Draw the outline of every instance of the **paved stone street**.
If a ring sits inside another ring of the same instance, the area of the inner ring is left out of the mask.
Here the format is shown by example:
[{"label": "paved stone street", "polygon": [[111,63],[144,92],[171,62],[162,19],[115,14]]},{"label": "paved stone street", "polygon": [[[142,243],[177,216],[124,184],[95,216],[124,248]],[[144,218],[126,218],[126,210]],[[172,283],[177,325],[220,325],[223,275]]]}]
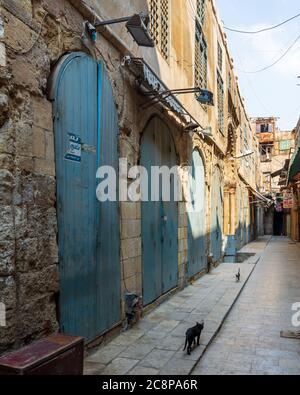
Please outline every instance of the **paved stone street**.
[{"label": "paved stone street", "polygon": [[300,341],[282,338],[280,336],[280,330],[293,330],[291,320],[293,314],[291,305],[300,301],[300,249],[298,245],[292,243],[286,238],[274,237],[268,245],[261,259],[234,307],[225,322],[222,328],[193,372],[196,375],[219,374],[291,374],[300,375]]},{"label": "paved stone street", "polygon": [[[190,374],[194,367],[208,373],[207,365],[196,367],[197,363],[216,334],[244,286],[269,241],[269,237],[265,237],[245,247],[241,252],[256,254],[241,264],[222,264],[210,274],[204,276],[182,291],[171,297],[152,312],[144,317],[134,328],[118,336],[110,342],[93,351],[85,360],[85,374],[124,375],[124,374],[149,375],[166,374],[173,375],[177,374],[184,375]],[[205,328],[201,337],[201,346],[195,349],[190,357],[183,350],[186,330],[201,320],[205,320]],[[241,282],[237,283],[234,276],[241,267]],[[279,274],[274,275],[265,280],[265,285],[272,278],[278,279]],[[251,329],[252,321],[244,328]],[[249,291],[256,293],[255,286]],[[219,354],[220,361],[223,354]],[[237,326],[243,325],[238,322]]]}]

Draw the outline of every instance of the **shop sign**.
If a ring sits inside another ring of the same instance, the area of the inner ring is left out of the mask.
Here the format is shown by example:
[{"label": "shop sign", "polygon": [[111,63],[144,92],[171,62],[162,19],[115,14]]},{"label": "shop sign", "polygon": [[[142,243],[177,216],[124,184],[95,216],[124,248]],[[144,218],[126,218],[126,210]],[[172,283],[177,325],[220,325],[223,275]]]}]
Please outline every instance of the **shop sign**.
[{"label": "shop sign", "polygon": [[290,209],[294,207],[294,196],[292,191],[286,191],[284,192],[283,201],[283,208],[286,209]]}]

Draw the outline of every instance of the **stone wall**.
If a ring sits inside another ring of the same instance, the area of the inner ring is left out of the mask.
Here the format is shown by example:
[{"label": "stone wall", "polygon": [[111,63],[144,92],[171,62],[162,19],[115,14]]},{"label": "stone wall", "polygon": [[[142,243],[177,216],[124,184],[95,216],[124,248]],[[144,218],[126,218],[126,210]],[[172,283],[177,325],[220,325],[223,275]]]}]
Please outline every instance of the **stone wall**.
[{"label": "stone wall", "polygon": [[[141,132],[149,119],[155,112],[165,119],[172,132],[183,179],[187,175],[184,169],[188,163],[193,148],[199,149],[205,164],[206,188],[206,253],[209,253],[210,228],[211,180],[214,166],[218,165],[224,174],[224,155],[218,151],[213,152],[213,143],[198,137],[192,138],[182,132],[182,127],[173,116],[153,108],[143,112],[139,110],[140,97],[136,93],[132,76],[121,71],[120,64],[123,54],[101,34],[98,39],[95,51],[88,50],[80,38],[86,15],[82,15],[74,5],[81,2],[62,0],[2,0],[0,19],[0,302],[6,303],[7,326],[0,329],[0,353],[51,333],[58,329],[58,306],[59,291],[55,168],[52,105],[47,99],[47,83],[54,66],[61,56],[70,51],[84,51],[104,62],[110,78],[118,112],[120,133],[119,142],[119,156],[127,158],[129,166],[139,165]],[[141,203],[120,203],[121,245],[121,290],[142,293]],[[188,222],[185,203],[181,202],[179,206],[178,251],[179,287],[185,286],[188,260]],[[197,103],[206,123],[212,117],[215,124],[215,111],[209,111],[209,118]],[[221,136],[218,141],[223,148],[227,136]]]},{"label": "stone wall", "polygon": [[[51,71],[51,66],[66,49],[81,49],[81,44],[73,47],[68,44],[68,31],[62,32],[59,38],[56,34],[60,24],[45,6],[53,7],[54,2],[28,1],[10,1],[2,1],[0,27],[0,105],[1,109],[0,126],[0,299],[6,306],[7,327],[0,329],[0,352],[16,347],[58,330],[56,301],[59,293],[57,234],[56,216],[54,143],[52,113],[52,106],[46,97],[47,82]],[[64,5],[64,9],[76,21],[74,8]]]},{"label": "stone wall", "polygon": [[4,29],[4,40],[1,44],[1,78],[0,82],[1,112],[0,135],[0,287],[0,299],[6,306],[7,326],[0,331],[0,352],[30,341],[37,337],[51,333],[57,329],[55,297],[58,291],[57,251],[56,238],[57,231],[55,203],[55,175],[52,113],[51,104],[45,99],[45,91],[50,68],[50,59],[47,55],[47,46],[41,39],[31,51],[26,51],[37,35],[38,28],[35,23],[25,23],[32,20],[32,7],[30,1],[14,2],[4,1],[1,10],[1,19]]},{"label": "stone wall", "polygon": [[[59,294],[55,168],[52,105],[47,99],[47,83],[53,67],[60,57],[69,51],[88,51],[81,42],[80,35],[84,19],[68,1],[21,1],[8,0],[3,2],[1,9],[1,56],[0,103],[1,109],[0,142],[0,301],[6,304],[7,326],[0,331],[0,352],[15,348],[56,331],[58,327],[58,310],[57,303]],[[120,131],[119,151],[120,157],[127,157],[130,166],[138,164],[140,135],[142,128],[154,111],[138,115],[137,97],[129,76],[123,77],[119,69],[120,53],[101,36],[98,45],[98,57],[103,60],[110,76],[118,110]],[[141,204],[128,202],[120,204],[122,280],[120,286],[123,294],[125,289],[142,294],[141,229]],[[179,219],[181,224],[179,231],[180,244],[179,263],[180,267],[187,262],[187,222],[182,208]],[[183,146],[179,144],[176,148],[182,157]],[[124,99],[124,91],[129,93]]]}]

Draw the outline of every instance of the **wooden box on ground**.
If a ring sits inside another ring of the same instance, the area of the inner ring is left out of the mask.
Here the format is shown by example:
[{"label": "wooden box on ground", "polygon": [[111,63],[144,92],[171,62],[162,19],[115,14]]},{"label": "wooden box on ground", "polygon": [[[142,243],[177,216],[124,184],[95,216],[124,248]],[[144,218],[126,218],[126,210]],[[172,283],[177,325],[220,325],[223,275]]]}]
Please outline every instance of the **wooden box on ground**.
[{"label": "wooden box on ground", "polygon": [[84,338],[79,337],[68,336],[57,334],[35,342],[19,350],[6,355],[0,358],[0,375],[83,375],[84,342]]}]

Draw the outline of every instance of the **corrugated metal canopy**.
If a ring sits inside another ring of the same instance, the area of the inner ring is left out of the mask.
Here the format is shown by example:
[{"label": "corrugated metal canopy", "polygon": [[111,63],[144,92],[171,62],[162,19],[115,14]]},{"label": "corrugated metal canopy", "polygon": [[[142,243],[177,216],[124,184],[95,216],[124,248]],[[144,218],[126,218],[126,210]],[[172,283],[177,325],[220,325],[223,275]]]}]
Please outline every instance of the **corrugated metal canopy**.
[{"label": "corrugated metal canopy", "polygon": [[288,159],[286,159],[283,168],[271,174],[271,178],[280,177],[280,179],[278,183],[278,186],[286,186],[287,182],[288,173],[290,160]]},{"label": "corrugated metal canopy", "polygon": [[300,137],[298,137],[298,139],[295,152],[291,160],[291,163],[289,171],[289,181],[292,181],[295,176],[297,176],[298,173],[300,173]]}]

